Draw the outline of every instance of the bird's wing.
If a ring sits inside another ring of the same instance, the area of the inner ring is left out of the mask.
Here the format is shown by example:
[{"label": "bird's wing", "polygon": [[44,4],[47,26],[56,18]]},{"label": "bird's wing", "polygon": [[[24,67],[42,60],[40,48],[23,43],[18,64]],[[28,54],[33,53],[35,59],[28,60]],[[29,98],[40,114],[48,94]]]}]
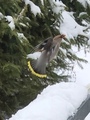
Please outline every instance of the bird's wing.
[{"label": "bird's wing", "polygon": [[52,45],[53,38],[51,37],[48,38],[43,41],[43,42],[36,46],[35,51],[41,51],[50,49],[51,43]]}]

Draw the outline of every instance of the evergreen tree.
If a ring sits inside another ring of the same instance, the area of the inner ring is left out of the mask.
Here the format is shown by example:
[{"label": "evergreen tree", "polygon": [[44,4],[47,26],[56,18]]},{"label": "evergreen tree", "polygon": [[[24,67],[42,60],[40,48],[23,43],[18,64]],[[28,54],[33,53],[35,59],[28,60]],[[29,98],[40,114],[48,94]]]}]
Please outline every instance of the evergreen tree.
[{"label": "evergreen tree", "polygon": [[[44,4],[43,5],[41,1],[34,0],[30,1],[38,10],[37,12],[32,10],[32,6],[30,4],[26,4],[25,1],[15,0],[0,0],[0,119],[2,119],[10,117],[10,115],[26,105],[35,98],[38,93],[45,87],[50,84],[54,84],[54,83],[62,81],[66,81],[69,76],[64,74],[63,75],[63,71],[70,70],[73,66],[71,65],[73,61],[77,60],[78,61],[86,61],[80,58],[79,58],[71,53],[66,56],[64,55],[62,51],[59,51],[59,53],[56,59],[52,61],[47,69],[48,77],[49,78],[44,79],[35,77],[37,76],[32,75],[28,69],[26,56],[30,53],[35,49],[34,47],[47,37],[54,36],[58,34],[60,34],[57,28],[60,23],[60,20],[63,21],[62,16],[61,14],[58,15],[52,11],[52,8],[49,2],[50,1],[43,0]],[[62,0],[66,5],[68,7],[68,11],[74,11],[76,20],[79,24],[82,24],[82,20],[84,19],[89,22],[90,22],[89,18],[90,16],[90,10],[88,4],[86,10],[79,2],[79,4],[75,1],[68,0],[68,3],[66,0]],[[84,36],[77,36],[79,41],[75,42],[74,40],[69,41],[67,40],[68,44],[64,42],[62,43],[61,48],[67,50],[69,54],[69,50],[71,49],[71,45],[75,45],[78,46],[78,47],[88,45]],[[54,72],[54,68],[59,69],[61,69],[61,73],[62,74],[58,75]],[[79,17],[80,12],[87,12],[87,16],[86,14],[84,14]]]}]

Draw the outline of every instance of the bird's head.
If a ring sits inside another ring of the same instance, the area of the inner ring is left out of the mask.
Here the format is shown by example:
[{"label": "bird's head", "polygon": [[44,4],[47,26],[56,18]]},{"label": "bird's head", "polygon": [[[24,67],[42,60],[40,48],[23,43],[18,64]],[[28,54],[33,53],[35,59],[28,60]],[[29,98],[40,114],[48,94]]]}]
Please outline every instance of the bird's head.
[{"label": "bird's head", "polygon": [[53,40],[59,41],[58,40],[60,41],[65,38],[65,35],[63,34],[59,35],[58,35],[53,38]]},{"label": "bird's head", "polygon": [[62,34],[61,36],[60,34],[60,38],[66,38],[66,35]]}]

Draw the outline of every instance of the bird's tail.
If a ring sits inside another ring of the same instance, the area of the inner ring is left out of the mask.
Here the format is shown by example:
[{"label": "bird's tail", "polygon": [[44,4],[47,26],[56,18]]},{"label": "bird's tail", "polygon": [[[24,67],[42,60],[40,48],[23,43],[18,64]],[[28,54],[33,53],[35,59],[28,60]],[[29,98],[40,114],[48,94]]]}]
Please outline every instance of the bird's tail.
[{"label": "bird's tail", "polygon": [[47,76],[45,71],[45,67],[43,66],[38,66],[37,68],[37,60],[32,60],[34,61],[28,61],[28,67],[29,69],[32,73],[33,74],[38,77],[42,78],[46,78]]}]

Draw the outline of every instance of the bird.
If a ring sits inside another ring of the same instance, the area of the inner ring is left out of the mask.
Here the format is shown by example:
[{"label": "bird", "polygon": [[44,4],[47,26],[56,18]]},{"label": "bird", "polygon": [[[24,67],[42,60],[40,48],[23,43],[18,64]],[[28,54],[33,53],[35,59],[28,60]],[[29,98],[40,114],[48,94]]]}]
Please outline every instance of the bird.
[{"label": "bird", "polygon": [[32,73],[33,74],[41,78],[46,78],[47,77],[46,72],[46,68],[48,65],[54,58],[57,54],[59,50],[60,45],[63,38],[64,40],[65,36],[64,34],[59,35],[61,34],[57,35],[54,37],[49,37],[42,42],[38,45],[36,47],[35,51],[37,51],[41,52],[41,53],[40,57],[35,60],[29,61],[28,60],[28,65],[29,69]]}]

